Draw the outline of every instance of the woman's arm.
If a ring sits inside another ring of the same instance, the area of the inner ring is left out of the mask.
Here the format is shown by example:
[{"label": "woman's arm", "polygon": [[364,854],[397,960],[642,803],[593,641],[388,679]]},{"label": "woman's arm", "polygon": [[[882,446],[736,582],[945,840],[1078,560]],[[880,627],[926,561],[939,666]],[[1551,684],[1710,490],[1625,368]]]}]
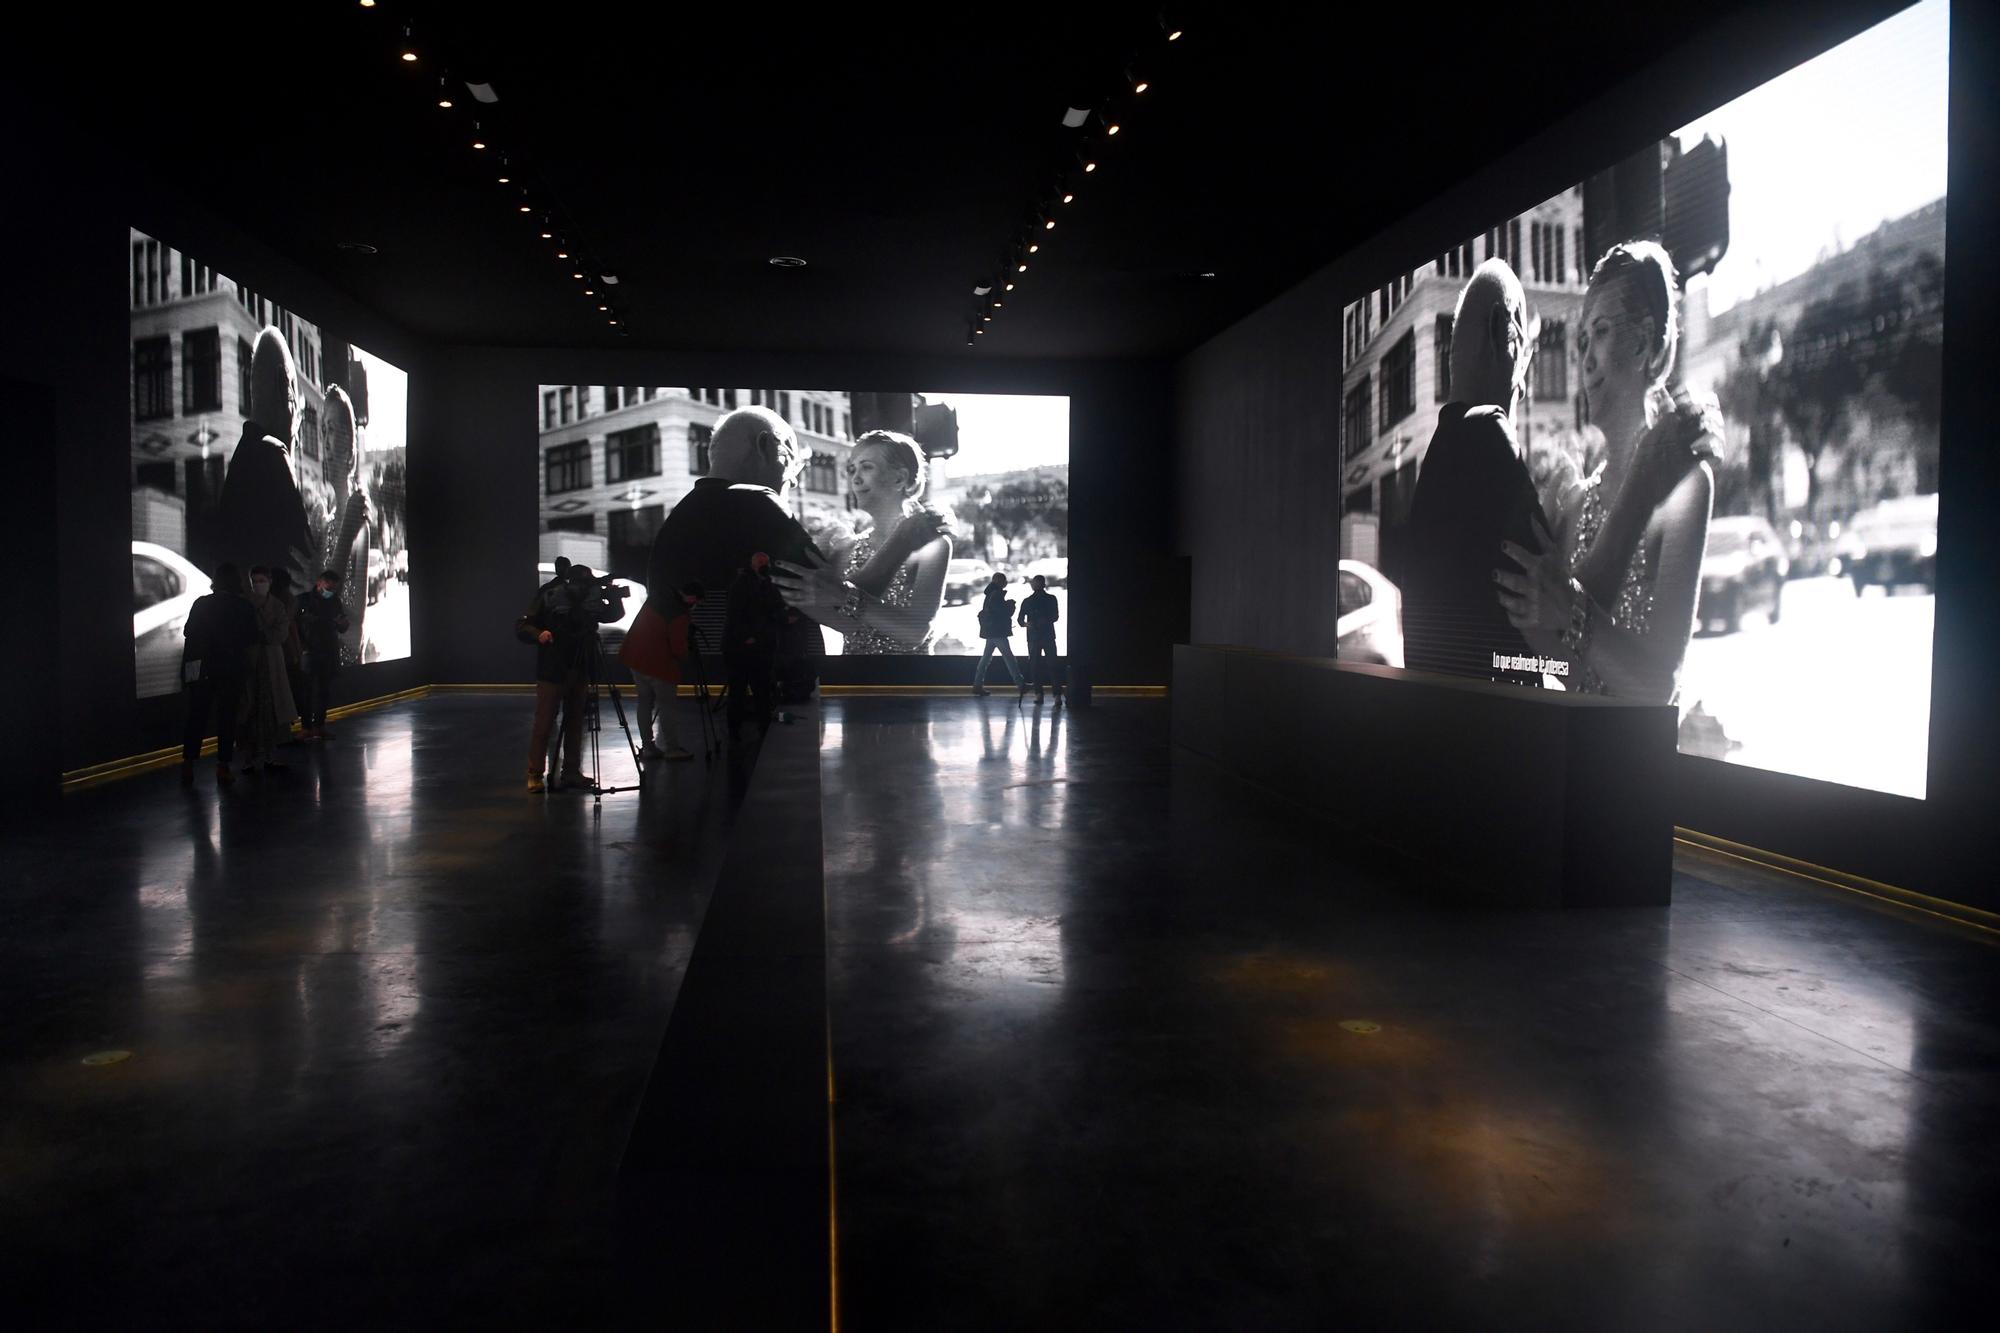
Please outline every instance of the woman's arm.
[{"label": "woman's arm", "polygon": [[[892,606],[865,590],[861,603],[861,623],[869,629],[913,648],[920,644],[929,633],[942,599],[946,570],[951,557],[952,543],[948,537],[936,536],[917,551],[914,558],[912,605],[908,607]],[[832,623],[838,630],[846,617],[840,616]]]},{"label": "woman's arm", "polygon": [[1647,633],[1615,626],[1599,602],[1585,597],[1585,649],[1579,655],[1562,637],[1571,622],[1576,593],[1554,553],[1531,553],[1511,542],[1502,544],[1506,553],[1524,572],[1496,571],[1502,607],[1531,648],[1545,656],[1571,658],[1595,672],[1613,697],[1664,702],[1670,700],[1691,632],[1713,492],[1712,474],[1705,464],[1686,475],[1659,512],[1661,546]]},{"label": "woman's arm", "polygon": [[916,552],[935,539],[948,537],[948,528],[943,517],[934,510],[920,509],[909,514],[861,567],[851,576],[851,580],[865,592],[878,596],[885,593],[898,568],[911,559]]},{"label": "woman's arm", "polygon": [[1699,589],[1699,572],[1712,505],[1713,479],[1705,464],[1687,475],[1659,512],[1661,546],[1647,631],[1642,634],[1611,624],[1609,617],[1594,604],[1590,611],[1590,629],[1581,659],[1603,680],[1609,696],[1662,703],[1671,700],[1690,637]]}]

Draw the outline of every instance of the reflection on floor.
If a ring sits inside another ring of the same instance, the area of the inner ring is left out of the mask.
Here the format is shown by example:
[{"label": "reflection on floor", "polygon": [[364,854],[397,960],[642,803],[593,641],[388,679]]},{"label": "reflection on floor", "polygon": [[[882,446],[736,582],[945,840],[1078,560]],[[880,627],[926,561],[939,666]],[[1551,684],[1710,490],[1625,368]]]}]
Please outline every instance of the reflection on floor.
[{"label": "reflection on floor", "polygon": [[[1115,699],[1069,714],[992,699],[857,699],[827,705],[822,757],[843,1327],[858,1330],[1481,1328],[1955,1327],[1988,1271],[1982,1229],[1999,1193],[2000,1011],[1994,944],[1943,924],[1698,856],[1683,856],[1672,910],[1542,913],[1431,910],[1310,817],[1170,752],[1163,702]],[[704,913],[741,769],[681,765],[635,796],[530,798],[519,790],[526,700],[450,697],[358,716],[279,778],[184,794],[167,772],[73,796],[50,827],[10,835],[0,878],[0,1210],[8,1327],[601,1327],[612,1174]],[[717,1282],[763,1280],[751,1254]]]},{"label": "reflection on floor", "polygon": [[[524,697],[430,699],[348,719],[325,746],[288,749],[289,771],[217,796],[205,767],[200,789],[183,793],[169,771],[70,797],[56,826],[10,837],[0,887],[7,925],[0,941],[0,1208],[10,1278],[0,1285],[0,1322],[26,1327],[574,1327],[593,1323],[615,1165],[705,908],[730,806],[725,769],[678,764],[632,795],[529,797],[521,788],[531,704]],[[615,728],[606,738],[606,775],[631,773]],[[85,1057],[117,1049],[130,1057],[94,1066]],[[51,1311],[58,1322],[19,1322],[20,1313]]]},{"label": "reflection on floor", "polygon": [[1315,820],[1168,750],[1163,704],[1117,701],[1068,715],[990,700],[846,700],[829,704],[823,758],[843,1326],[859,1329],[1323,1329],[1357,1317],[1365,1328],[1943,1328],[1972,1307],[1989,1270],[1983,1236],[2000,1181],[1991,1139],[2000,1100],[2000,1009],[1994,944],[1982,936],[1693,853],[1680,857],[1673,908],[1549,914],[1426,909],[1392,871],[1365,868]]}]

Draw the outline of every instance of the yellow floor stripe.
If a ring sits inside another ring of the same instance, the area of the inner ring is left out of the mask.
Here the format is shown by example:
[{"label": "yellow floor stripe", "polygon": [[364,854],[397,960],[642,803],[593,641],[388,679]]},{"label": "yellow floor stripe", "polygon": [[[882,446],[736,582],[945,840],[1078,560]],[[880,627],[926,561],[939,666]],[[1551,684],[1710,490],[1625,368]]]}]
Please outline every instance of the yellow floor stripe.
[{"label": "yellow floor stripe", "polygon": [[1821,867],[1811,867],[1824,873],[1816,875],[1798,867],[1812,864],[1691,830],[1677,830],[1675,841],[1683,846],[1717,855],[1765,870],[1868,898],[1899,908],[1929,916],[2000,938],[2000,925],[1987,924],[2000,919],[1980,909]]}]

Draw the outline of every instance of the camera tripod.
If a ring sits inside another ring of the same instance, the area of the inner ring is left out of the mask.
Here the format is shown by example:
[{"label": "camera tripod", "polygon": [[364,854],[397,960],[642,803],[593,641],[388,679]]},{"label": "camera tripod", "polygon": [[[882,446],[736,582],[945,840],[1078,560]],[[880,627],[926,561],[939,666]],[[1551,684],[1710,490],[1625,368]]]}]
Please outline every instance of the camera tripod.
[{"label": "camera tripod", "polygon": [[[587,690],[582,722],[588,754],[588,776],[594,801],[600,802],[604,795],[639,790],[645,777],[639,747],[633,736],[616,681],[603,681],[603,650],[598,634],[592,632],[581,655]],[[608,691],[615,713],[641,781],[628,785],[604,786],[601,782],[601,717],[599,699],[600,688]],[[568,732],[573,720],[565,706],[561,723],[553,732],[552,752],[566,753]]]}]

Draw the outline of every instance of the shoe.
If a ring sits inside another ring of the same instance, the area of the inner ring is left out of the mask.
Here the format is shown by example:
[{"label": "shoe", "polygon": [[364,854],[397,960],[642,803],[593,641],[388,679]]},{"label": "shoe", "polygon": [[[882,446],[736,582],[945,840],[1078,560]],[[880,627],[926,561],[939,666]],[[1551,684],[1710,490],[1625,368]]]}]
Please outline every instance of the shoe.
[{"label": "shoe", "polygon": [[557,785],[562,790],[594,791],[595,787],[588,778],[579,772],[565,772]]},{"label": "shoe", "polygon": [[219,788],[227,788],[233,785],[235,777],[228,764],[218,762],[216,780]]},{"label": "shoe", "polygon": [[195,783],[195,765],[190,761],[184,761],[180,767],[180,785],[184,788],[192,788]]},{"label": "shoe", "polygon": [[659,757],[669,762],[688,761],[694,757],[692,752],[677,745],[672,745],[663,751],[659,752]]},{"label": "shoe", "polygon": [[1055,705],[1058,709],[1064,707],[1066,702],[1066,695],[1063,690],[1059,689],[1055,693]]},{"label": "shoe", "polygon": [[529,793],[543,793],[546,789],[546,783],[543,775],[538,773],[528,775],[526,787]]},{"label": "shoe", "polygon": [[667,756],[653,741],[649,740],[642,747],[639,757],[642,762],[651,762],[660,760]]},{"label": "shoe", "polygon": [[976,697],[985,697],[989,696],[990,692],[982,686],[975,686],[971,693]]},{"label": "shoe", "polygon": [[1035,696],[1035,701],[1038,706],[1044,703],[1044,693],[1038,690]]}]

